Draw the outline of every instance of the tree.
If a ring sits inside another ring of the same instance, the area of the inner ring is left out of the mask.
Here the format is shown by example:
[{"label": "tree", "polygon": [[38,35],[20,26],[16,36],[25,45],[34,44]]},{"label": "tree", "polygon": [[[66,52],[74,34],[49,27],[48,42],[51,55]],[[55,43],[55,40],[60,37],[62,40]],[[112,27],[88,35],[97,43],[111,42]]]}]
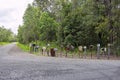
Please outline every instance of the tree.
[{"label": "tree", "polygon": [[14,36],[13,32],[9,29],[4,28],[4,26],[0,27],[0,42],[8,42],[13,41]]},{"label": "tree", "polygon": [[[32,41],[36,41],[39,40],[39,18],[40,12],[37,7],[32,5],[28,4],[28,6],[24,14],[23,18],[23,22],[24,22],[23,26],[18,27],[21,29],[18,30],[18,34],[19,38],[22,43],[28,43]],[[20,36],[21,34],[22,38]]]},{"label": "tree", "polygon": [[31,5],[29,4],[27,9],[26,10],[23,18],[24,22],[20,29],[19,34],[21,39],[24,43],[28,43],[32,41],[44,40],[45,41],[56,42],[56,41],[60,44],[65,43],[66,45],[70,43],[71,44],[77,47],[79,45],[84,45],[88,46],[92,44],[93,45],[97,45],[95,44],[99,43],[103,46],[105,46],[109,43],[113,43],[114,44],[119,42],[120,40],[119,32],[120,32],[119,26],[120,24],[120,6],[120,1],[118,0],[34,0],[33,4]]},{"label": "tree", "polygon": [[57,34],[56,36],[58,24],[53,18],[51,18],[47,12],[43,12],[41,15],[40,20],[40,38],[41,40],[50,41],[56,41],[57,39]]}]

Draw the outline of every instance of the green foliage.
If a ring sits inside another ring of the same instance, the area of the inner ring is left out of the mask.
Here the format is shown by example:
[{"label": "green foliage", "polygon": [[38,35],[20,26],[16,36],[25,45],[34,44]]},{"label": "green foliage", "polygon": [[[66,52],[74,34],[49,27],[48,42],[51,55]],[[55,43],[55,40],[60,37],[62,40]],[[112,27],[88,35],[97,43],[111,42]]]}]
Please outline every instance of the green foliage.
[{"label": "green foliage", "polygon": [[9,42],[13,41],[14,37],[14,35],[10,29],[7,29],[2,26],[1,28],[0,26],[0,42]]},{"label": "green foliage", "polygon": [[39,40],[44,40],[49,42],[50,41],[55,41],[57,37],[56,36],[56,35],[58,24],[54,19],[54,18],[51,17],[48,12],[43,12],[39,11],[39,8],[35,6],[29,4],[27,9],[26,10],[23,18],[24,22],[25,23],[21,26],[19,26],[18,35],[19,42],[24,43],[28,43],[33,41],[36,42]]},{"label": "green foliage", "polygon": [[41,15],[40,20],[40,32],[41,36],[40,34],[40,40],[51,41],[49,42],[54,41],[56,40],[56,35],[58,24],[53,18],[51,18],[47,12],[43,12]]},{"label": "green foliage", "polygon": [[37,41],[39,38],[39,22],[38,24],[39,20],[39,13],[38,8],[33,6],[29,4],[27,9],[26,10],[23,18],[24,22],[25,23],[21,26],[22,25],[19,26],[18,35],[18,41],[22,43],[28,43],[32,41]]},{"label": "green foliage", "polygon": [[19,27],[18,34],[18,38],[19,42],[24,43],[37,42],[35,43],[42,42],[51,43],[53,42],[57,44],[57,45],[66,44],[64,45],[70,44],[74,45],[76,47],[80,45],[84,45],[88,46],[92,44],[93,45],[97,45],[95,44],[99,43],[103,46],[105,46],[109,43],[111,43],[117,46],[119,46],[115,44],[118,44],[120,41],[120,26],[119,28],[120,22],[120,7],[119,9],[120,1],[118,0],[34,0],[33,5],[29,4],[27,9],[26,10],[23,18],[24,22],[22,26]]},{"label": "green foliage", "polygon": [[4,45],[9,44],[9,42],[0,42],[0,45]]}]

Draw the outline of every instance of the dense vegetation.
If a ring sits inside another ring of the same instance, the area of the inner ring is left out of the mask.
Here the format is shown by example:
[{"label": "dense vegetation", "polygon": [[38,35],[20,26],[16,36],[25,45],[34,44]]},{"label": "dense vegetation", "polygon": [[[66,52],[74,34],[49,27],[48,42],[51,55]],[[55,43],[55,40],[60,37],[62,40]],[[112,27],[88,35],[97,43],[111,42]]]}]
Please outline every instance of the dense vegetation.
[{"label": "dense vegetation", "polygon": [[84,45],[88,46],[89,45],[95,45],[98,43],[99,43],[103,46],[105,46],[109,43],[119,46],[120,44],[120,0],[34,0],[32,4],[29,4],[24,14],[23,19],[23,24],[19,26],[18,35],[18,39],[20,43],[29,44],[27,43],[33,42],[37,42],[41,41],[48,42],[54,42],[58,44],[58,45],[65,44],[63,45],[71,44],[75,46]]},{"label": "dense vegetation", "polygon": [[1,28],[0,26],[0,40],[1,44],[5,44],[2,42],[9,42],[14,41],[14,36],[13,32],[9,29],[7,29],[2,26]]}]

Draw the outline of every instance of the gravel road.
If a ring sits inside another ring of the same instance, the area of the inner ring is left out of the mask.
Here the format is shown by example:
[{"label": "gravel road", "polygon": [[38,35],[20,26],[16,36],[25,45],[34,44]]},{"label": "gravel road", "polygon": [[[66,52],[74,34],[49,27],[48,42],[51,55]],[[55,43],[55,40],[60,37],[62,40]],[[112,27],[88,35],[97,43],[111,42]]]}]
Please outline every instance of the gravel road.
[{"label": "gravel road", "polygon": [[120,61],[118,60],[95,60],[79,59],[75,59],[59,58],[47,57],[41,56],[37,56],[23,52],[17,47],[15,43],[13,43],[5,46],[1,46],[0,49],[0,80],[120,80]]}]

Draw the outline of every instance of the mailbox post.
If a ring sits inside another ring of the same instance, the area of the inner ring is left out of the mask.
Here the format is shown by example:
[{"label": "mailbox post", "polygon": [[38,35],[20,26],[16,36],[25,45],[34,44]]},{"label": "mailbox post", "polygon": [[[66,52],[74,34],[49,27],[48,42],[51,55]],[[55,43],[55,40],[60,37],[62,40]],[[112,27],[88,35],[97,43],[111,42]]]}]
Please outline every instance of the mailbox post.
[{"label": "mailbox post", "polygon": [[88,47],[84,46],[84,56],[86,59],[86,52],[87,48]]},{"label": "mailbox post", "polygon": [[110,48],[111,44],[108,44],[108,60],[110,57]]},{"label": "mailbox post", "polygon": [[91,56],[91,60],[92,58],[93,53],[92,55],[93,48],[95,46],[92,45],[90,45]]},{"label": "mailbox post", "polygon": [[81,46],[78,47],[79,51],[79,59],[83,50],[83,47]]},{"label": "mailbox post", "polygon": [[30,43],[29,48],[31,54],[32,52],[32,43]]},{"label": "mailbox post", "polygon": [[59,46],[61,47],[60,53],[60,57],[62,57],[62,53],[64,46],[63,45]]},{"label": "mailbox post", "polygon": [[47,49],[46,47],[47,53],[48,57],[49,55],[49,50],[50,44],[47,44]]},{"label": "mailbox post", "polygon": [[97,44],[97,59],[100,59],[100,44]]},{"label": "mailbox post", "polygon": [[69,56],[67,55],[70,49],[70,45],[67,45],[65,49],[66,49],[66,53],[65,57]]}]

